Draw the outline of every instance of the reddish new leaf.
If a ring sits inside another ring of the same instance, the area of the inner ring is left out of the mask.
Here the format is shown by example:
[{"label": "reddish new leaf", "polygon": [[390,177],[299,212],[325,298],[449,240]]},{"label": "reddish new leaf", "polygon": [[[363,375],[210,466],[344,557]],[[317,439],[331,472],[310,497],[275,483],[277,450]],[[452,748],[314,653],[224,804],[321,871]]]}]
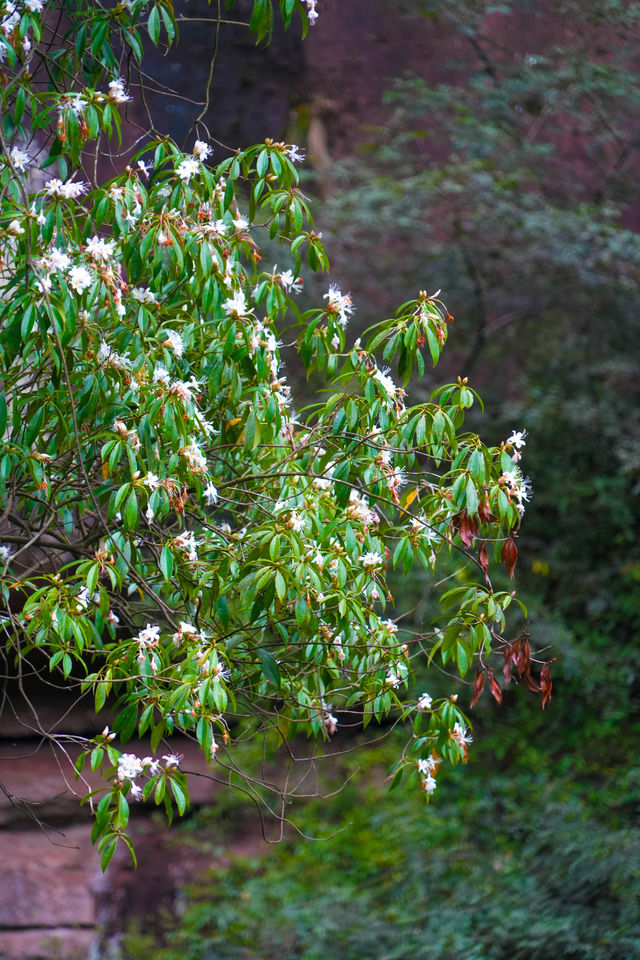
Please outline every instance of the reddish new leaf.
[{"label": "reddish new leaf", "polygon": [[511,669],[513,657],[513,651],[514,647],[510,644],[506,644],[503,651],[504,659],[505,661],[503,669],[503,673],[505,680],[505,688],[510,684],[512,678]]},{"label": "reddish new leaf", "polygon": [[501,561],[505,566],[510,578],[513,579],[518,556],[518,552],[512,535],[504,543],[501,553]]},{"label": "reddish new leaf", "polygon": [[502,701],[502,691],[498,682],[495,677],[492,669],[487,669],[487,675],[489,680],[491,693],[499,705]]},{"label": "reddish new leaf", "polygon": [[550,669],[549,664],[544,664],[541,670],[540,679],[540,683],[542,694],[542,709],[544,709],[551,698],[552,684]]},{"label": "reddish new leaf", "polygon": [[489,583],[489,579],[488,574],[489,564],[486,545],[486,542],[483,542],[479,554],[479,561],[483,570],[486,582]]},{"label": "reddish new leaf", "polygon": [[476,519],[469,516],[466,511],[462,511],[457,518],[458,531],[462,542],[465,546],[470,547],[478,532],[478,525]]},{"label": "reddish new leaf", "polygon": [[528,668],[524,676],[525,682],[529,690],[535,693],[539,693],[541,690],[540,686],[536,680],[532,676]]},{"label": "reddish new leaf", "polygon": [[488,499],[486,497],[480,504],[478,510],[478,516],[482,523],[491,523],[495,522],[496,518],[491,512]]},{"label": "reddish new leaf", "polygon": [[473,708],[478,701],[483,691],[485,682],[485,676],[483,671],[479,670],[476,675],[473,685],[473,693],[469,708]]},{"label": "reddish new leaf", "polygon": [[517,659],[517,666],[518,674],[521,675],[530,671],[530,645],[527,634],[523,634],[521,638],[519,638],[519,649]]}]

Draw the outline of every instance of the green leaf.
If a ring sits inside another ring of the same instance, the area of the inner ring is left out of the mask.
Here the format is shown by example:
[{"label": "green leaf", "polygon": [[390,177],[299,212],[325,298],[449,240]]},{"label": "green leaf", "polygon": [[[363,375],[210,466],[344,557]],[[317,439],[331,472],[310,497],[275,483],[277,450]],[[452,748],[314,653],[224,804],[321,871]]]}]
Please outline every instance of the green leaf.
[{"label": "green leaf", "polygon": [[188,805],[188,799],[185,793],[178,783],[174,779],[170,779],[170,788],[176,802],[180,814],[183,815]]},{"label": "green leaf", "polygon": [[169,581],[173,575],[174,563],[173,555],[171,549],[167,544],[162,549],[160,556],[160,569],[166,581]]},{"label": "green leaf", "polygon": [[466,486],[466,508],[470,516],[474,516],[477,512],[479,503],[478,493],[473,479],[469,476]]},{"label": "green leaf", "polygon": [[126,502],[123,515],[123,525],[126,530],[132,530],[137,527],[139,515],[137,497],[135,490],[132,490]]},{"label": "green leaf", "polygon": [[287,593],[287,588],[285,580],[281,572],[277,571],[275,579],[275,587],[276,593],[280,601],[283,601]]},{"label": "green leaf", "polygon": [[260,660],[263,676],[277,688],[281,686],[281,678],[279,669],[276,660],[270,652],[263,648],[258,648],[256,652]]},{"label": "green leaf", "polygon": [[100,861],[101,869],[104,873],[115,852],[117,840],[114,838],[103,848]]},{"label": "green leaf", "polygon": [[159,38],[160,28],[160,18],[157,6],[153,6],[147,22],[147,27],[150,39],[152,40],[153,44],[157,46]]}]

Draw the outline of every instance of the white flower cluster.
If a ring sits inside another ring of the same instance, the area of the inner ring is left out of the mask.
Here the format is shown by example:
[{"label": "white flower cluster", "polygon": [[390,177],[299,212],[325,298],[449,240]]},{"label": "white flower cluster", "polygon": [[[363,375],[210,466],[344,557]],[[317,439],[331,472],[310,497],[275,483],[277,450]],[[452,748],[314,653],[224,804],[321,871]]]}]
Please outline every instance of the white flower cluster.
[{"label": "white flower cluster", "polygon": [[97,236],[93,236],[88,242],[85,248],[86,255],[96,260],[108,261],[113,257],[115,249],[115,242],[106,240]]},{"label": "white flower cluster", "polygon": [[[148,777],[155,777],[163,768],[159,760],[148,756],[141,759],[133,754],[122,754],[117,760],[117,779],[121,784],[128,780],[131,784],[130,795],[134,800],[140,800],[144,789],[134,782],[144,774]],[[163,756],[165,770],[178,769],[182,759],[181,755],[170,754]]]},{"label": "white flower cluster", "polygon": [[289,269],[279,274],[275,273],[276,278],[286,293],[290,293],[299,294],[302,290],[304,281],[301,277],[295,278],[292,270]]},{"label": "white flower cluster", "polygon": [[175,330],[172,329],[165,331],[165,339],[162,345],[173,351],[177,358],[182,357],[184,350],[184,345],[181,335]]},{"label": "white flower cluster", "polygon": [[20,21],[22,7],[31,13],[39,13],[43,10],[44,4],[44,0],[25,0],[21,3],[16,0],[8,0],[4,5],[4,9],[0,23],[0,28],[6,37],[11,37]]},{"label": "white flower cluster", "polygon": [[432,697],[427,693],[422,693],[417,702],[417,709],[421,712],[425,712],[431,709],[432,703]]},{"label": "white flower cluster", "polygon": [[32,158],[24,151],[17,147],[13,147],[9,154],[9,158],[12,165],[20,172],[25,172],[30,163],[32,162]]},{"label": "white flower cluster", "polygon": [[349,317],[351,316],[354,310],[352,299],[349,294],[343,295],[337,285],[331,284],[328,293],[324,295],[324,299],[328,300],[326,309],[328,313],[335,315],[338,322],[344,329],[347,326]]},{"label": "white flower cluster", "polygon": [[[500,478],[499,482],[504,488],[509,497],[515,499],[518,512],[521,517],[525,513],[524,503],[530,501],[531,493],[531,484],[528,478],[524,477],[519,467],[517,465],[514,471],[505,471]],[[509,438],[505,441],[505,446],[511,451],[511,459],[517,464],[522,456],[521,450],[526,444],[526,431],[513,431]]]},{"label": "white flower cluster", "polygon": [[53,178],[45,183],[45,190],[48,195],[55,197],[60,197],[66,199],[77,199],[85,193],[88,188],[88,184],[71,180],[64,182],[57,178]]},{"label": "white flower cluster", "polygon": [[[350,492],[349,499],[346,510],[347,518],[358,521],[366,527],[377,523],[378,519],[376,512],[369,507],[368,498],[353,488]],[[316,482],[320,482],[322,478],[316,478]]]},{"label": "white flower cluster", "polygon": [[116,79],[108,84],[109,90],[108,99],[117,104],[132,101],[126,90],[124,81],[121,77]]},{"label": "white flower cluster", "polygon": [[467,728],[463,726],[460,722],[456,722],[453,729],[450,732],[450,737],[459,748],[466,754],[467,743],[468,744],[472,742],[472,738],[469,734]]},{"label": "white flower cluster", "polygon": [[432,774],[437,771],[438,761],[434,755],[430,755],[427,759],[418,759],[417,764],[418,770],[423,779],[421,783],[422,789],[429,795],[433,794],[437,785],[436,780]]},{"label": "white flower cluster", "polygon": [[[152,625],[148,623],[146,627],[140,631],[138,635],[134,638],[138,645],[138,662],[142,663],[147,655],[153,650],[158,647],[160,640],[160,627],[156,625]],[[153,669],[155,662],[152,658],[151,663]]]},{"label": "white flower cluster", "polygon": [[186,554],[189,561],[193,563],[198,560],[197,547],[201,545],[201,541],[196,540],[195,535],[192,531],[184,531],[173,539],[173,546],[181,550]]},{"label": "white flower cluster", "polygon": [[316,21],[319,15],[316,8],[317,0],[305,0],[307,7],[307,14],[309,22],[312,26]]}]

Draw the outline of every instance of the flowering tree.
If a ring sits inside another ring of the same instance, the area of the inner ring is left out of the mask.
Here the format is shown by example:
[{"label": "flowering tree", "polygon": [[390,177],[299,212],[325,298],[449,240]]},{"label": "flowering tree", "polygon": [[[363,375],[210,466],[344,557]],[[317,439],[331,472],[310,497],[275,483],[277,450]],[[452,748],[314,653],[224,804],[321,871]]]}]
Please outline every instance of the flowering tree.
[{"label": "flowering tree", "polygon": [[[474,700],[487,680],[496,699],[502,695],[491,664],[495,656],[547,700],[551,690],[547,665],[535,680],[527,638],[505,639],[505,614],[515,596],[492,588],[489,568],[502,561],[512,577],[517,555],[514,539],[530,491],[518,465],[525,435],[518,431],[498,447],[488,447],[462,427],[475,395],[464,379],[434,391],[429,403],[407,407],[405,391],[379,363],[396,363],[400,382],[424,373],[423,349],[435,364],[446,341],[449,316],[438,296],[422,292],[352,345],[346,338],[352,300],[332,284],[319,305],[302,313],[295,302],[303,284],[303,266],[326,271],[327,259],[298,182],[299,148],[268,140],[216,164],[204,134],[185,155],[167,138],[155,139],[131,156],[125,172],[106,183],[98,183],[100,151],[120,133],[121,111],[135,89],[121,75],[141,61],[143,31],[154,44],[171,44],[177,35],[172,2],[135,0],[108,8],[78,0],[19,0],[4,4],[0,29],[3,84],[1,256],[3,392],[0,396],[3,636],[4,658],[13,676],[48,671],[112,711],[112,727],[84,743],[75,769],[102,772],[105,785],[91,796],[103,867],[125,835],[130,800],[148,800],[185,812],[189,785],[169,742],[174,732],[196,738],[208,760],[233,768],[234,739],[274,726],[284,737],[302,731],[329,738],[348,711],[366,723],[391,713],[414,722],[406,749],[393,772],[434,793],[438,764],[466,759],[469,736],[456,696],[407,698],[414,659],[437,657],[465,674],[475,667]],[[442,585],[443,620],[421,636],[400,636],[387,581],[388,569],[419,564],[436,579],[440,556],[453,552],[476,573],[461,586]],[[282,339],[296,346],[303,368],[324,378],[329,394],[296,414],[281,366]],[[280,0],[284,24],[299,13],[304,29],[317,15],[314,0]],[[272,0],[255,0],[251,26],[259,37],[269,36]],[[264,235],[281,242],[283,269],[261,263],[259,241]],[[115,746],[148,734],[154,756],[142,758]],[[63,751],[70,738],[40,730]]]}]

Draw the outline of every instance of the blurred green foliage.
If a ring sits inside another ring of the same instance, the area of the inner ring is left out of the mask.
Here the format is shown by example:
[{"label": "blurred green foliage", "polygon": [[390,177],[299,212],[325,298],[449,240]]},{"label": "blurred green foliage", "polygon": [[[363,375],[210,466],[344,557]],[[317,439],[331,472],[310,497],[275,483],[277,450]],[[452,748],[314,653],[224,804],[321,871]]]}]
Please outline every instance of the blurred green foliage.
[{"label": "blurred green foliage", "polygon": [[[390,743],[368,753],[369,768],[359,783],[350,782],[338,796],[307,805],[298,824],[305,833],[328,838],[314,842],[301,838],[276,847],[264,859],[240,859],[188,889],[186,910],[177,929],[167,935],[168,946],[155,954],[159,960],[316,960],[338,957],[359,960],[415,957],[430,960],[462,956],[476,960],[640,957],[640,924],[638,919],[640,831],[601,817],[570,774],[550,776],[543,750],[528,753],[525,763],[516,761],[508,777],[493,766],[490,747],[481,764],[450,777],[427,815],[414,796],[403,792],[381,797],[377,764],[393,755]],[[638,777],[626,786],[638,793]]]}]

